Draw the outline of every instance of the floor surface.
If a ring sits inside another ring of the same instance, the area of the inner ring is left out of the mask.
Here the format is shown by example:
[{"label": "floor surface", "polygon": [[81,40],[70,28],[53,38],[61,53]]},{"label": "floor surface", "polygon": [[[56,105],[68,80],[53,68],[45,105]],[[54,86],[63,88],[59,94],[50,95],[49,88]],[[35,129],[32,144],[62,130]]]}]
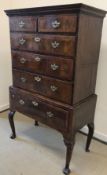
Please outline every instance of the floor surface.
[{"label": "floor surface", "polygon": [[[14,141],[9,138],[11,132],[9,124],[7,118],[7,112],[5,112],[0,114],[0,175],[62,175],[62,170],[64,166],[65,160],[65,147],[63,143],[63,139],[60,133],[45,126],[40,124],[39,128],[34,126],[34,121],[28,118],[21,114],[16,113],[15,120],[16,129],[17,133],[17,137]],[[97,141],[93,140],[91,146],[91,153],[86,153],[84,149],[86,141],[86,136],[77,133],[76,142],[70,167],[72,171],[71,175],[107,175],[107,146]]]}]

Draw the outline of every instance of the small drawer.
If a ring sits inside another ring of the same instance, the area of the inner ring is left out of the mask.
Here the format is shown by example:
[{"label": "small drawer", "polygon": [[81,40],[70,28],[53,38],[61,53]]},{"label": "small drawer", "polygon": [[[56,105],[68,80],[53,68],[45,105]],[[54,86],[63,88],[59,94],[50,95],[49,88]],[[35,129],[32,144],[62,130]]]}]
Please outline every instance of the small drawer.
[{"label": "small drawer", "polygon": [[53,99],[61,101],[66,103],[71,104],[72,94],[72,83],[48,77],[36,74],[26,72],[22,71],[13,70],[13,83],[15,87],[19,87],[23,89],[43,95],[47,97],[49,97]]},{"label": "small drawer", "polygon": [[10,31],[21,31],[32,32],[36,32],[37,30],[37,18],[36,17],[28,16],[25,16],[21,17],[12,17],[8,18],[10,19]]},{"label": "small drawer", "polygon": [[42,100],[42,98],[38,97],[35,95],[25,91],[15,88],[10,88],[10,107],[14,108],[14,110],[16,110],[26,115],[30,116],[30,117],[42,122],[56,129],[63,131],[67,131],[68,127],[68,123],[69,111],[66,110],[50,104],[48,104],[46,100]]},{"label": "small drawer", "polygon": [[57,55],[66,56],[75,56],[75,44],[76,39],[75,36],[71,36],[53,35],[46,35],[40,34],[31,34],[11,33],[11,45],[12,49],[26,50],[31,51],[35,51],[36,53]]},{"label": "small drawer", "polygon": [[44,75],[47,75],[55,77],[66,80],[72,80],[73,76],[73,59],[69,59],[61,57],[50,56],[34,54],[27,52],[12,51],[12,62],[13,68],[17,68],[17,69],[29,71],[33,73],[40,73]]},{"label": "small drawer", "polygon": [[65,14],[61,14],[63,15],[47,15],[39,17],[38,22],[38,31],[41,32],[76,32],[77,26],[77,15]]}]

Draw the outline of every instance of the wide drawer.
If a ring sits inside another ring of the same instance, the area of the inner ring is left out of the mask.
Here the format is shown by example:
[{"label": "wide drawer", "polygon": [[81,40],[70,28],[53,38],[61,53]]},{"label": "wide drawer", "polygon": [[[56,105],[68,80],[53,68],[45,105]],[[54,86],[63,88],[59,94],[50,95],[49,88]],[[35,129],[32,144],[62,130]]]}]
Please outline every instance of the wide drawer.
[{"label": "wide drawer", "polygon": [[73,61],[74,60],[65,58],[67,59],[61,57],[49,56],[43,55],[39,55],[27,52],[12,51],[12,62],[13,68],[15,68],[28,71],[35,73],[40,73],[42,74],[51,76],[60,78],[61,79],[72,80],[73,74]]},{"label": "wide drawer", "polygon": [[36,17],[30,16],[22,16],[18,17],[11,17],[9,18],[10,22],[10,31],[21,31],[32,32],[36,32],[37,30],[37,21]]},{"label": "wide drawer", "polygon": [[67,111],[64,109],[52,105],[47,103],[47,101],[42,99],[42,98],[37,97],[35,93],[35,95],[19,89],[15,88],[10,88],[10,108],[12,107],[13,110],[16,110],[37,120],[42,122],[54,128],[62,131],[66,131],[68,128],[68,123],[69,111]]},{"label": "wide drawer", "polygon": [[41,32],[76,32],[77,24],[77,15],[66,14],[63,14],[59,15],[46,15],[39,17],[38,22],[38,31]]},{"label": "wide drawer", "polygon": [[22,50],[33,51],[37,53],[50,54],[56,55],[73,56],[75,55],[75,36],[69,36],[55,35],[51,35],[35,34],[31,34],[15,33],[11,33],[11,45],[12,49],[17,49]]},{"label": "wide drawer", "polygon": [[13,70],[13,82],[14,86],[19,87],[26,90],[38,93],[45,96],[49,97],[53,99],[67,103],[71,104],[72,92],[72,84],[71,82],[67,82],[60,80],[59,80],[36,74],[34,74],[22,71]]}]

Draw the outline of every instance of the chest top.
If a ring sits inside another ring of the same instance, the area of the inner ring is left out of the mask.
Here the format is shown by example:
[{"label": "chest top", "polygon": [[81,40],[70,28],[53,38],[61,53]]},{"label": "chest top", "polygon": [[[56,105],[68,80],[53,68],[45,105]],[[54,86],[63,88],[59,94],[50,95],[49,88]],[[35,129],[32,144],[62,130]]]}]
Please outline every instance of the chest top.
[{"label": "chest top", "polygon": [[65,13],[82,13],[89,14],[101,17],[104,17],[106,13],[106,11],[99,9],[98,9],[94,7],[89,6],[81,3],[79,3],[75,4],[63,5],[51,6],[39,7],[33,8],[21,9],[5,10],[5,11],[8,16],[19,15],[19,16],[22,15],[27,15],[25,14],[32,15],[37,15],[50,14],[54,14],[58,13],[56,14]]}]

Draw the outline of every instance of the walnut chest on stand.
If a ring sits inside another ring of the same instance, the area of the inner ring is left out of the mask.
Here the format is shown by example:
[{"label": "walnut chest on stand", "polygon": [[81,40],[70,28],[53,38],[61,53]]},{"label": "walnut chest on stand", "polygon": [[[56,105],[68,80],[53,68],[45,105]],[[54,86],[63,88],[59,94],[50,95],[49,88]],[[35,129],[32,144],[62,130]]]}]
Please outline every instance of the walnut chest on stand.
[{"label": "walnut chest on stand", "polygon": [[36,125],[40,122],[46,124],[46,125],[59,131],[63,136],[67,150],[65,167],[63,171],[66,175],[70,173],[69,165],[75,141],[75,136],[78,130],[87,125],[89,129],[89,132],[86,145],[86,151],[88,151],[94,130],[94,115],[97,97],[95,93],[95,88],[97,71],[101,37],[103,20],[106,12],[102,10],[82,4],[72,4],[70,5],[66,5],[45,7],[31,8],[27,9],[7,10],[4,12],[9,16],[10,28],[11,53],[12,61],[13,84],[10,88],[10,107],[9,120],[12,131],[12,140],[16,137],[14,122],[13,118],[16,111],[18,111],[34,119]]}]

